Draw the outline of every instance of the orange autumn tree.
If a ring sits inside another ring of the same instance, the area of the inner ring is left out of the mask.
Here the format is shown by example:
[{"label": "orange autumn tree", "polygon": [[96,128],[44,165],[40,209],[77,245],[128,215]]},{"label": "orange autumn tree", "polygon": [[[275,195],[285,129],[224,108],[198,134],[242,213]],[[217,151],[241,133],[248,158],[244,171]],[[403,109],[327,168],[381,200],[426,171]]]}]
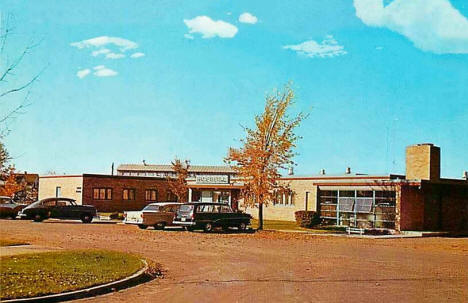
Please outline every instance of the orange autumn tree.
[{"label": "orange autumn tree", "polygon": [[8,165],[10,157],[0,137],[0,180],[2,184],[0,186],[0,196],[5,196],[12,197],[19,191],[23,189],[23,184],[19,184],[16,179],[16,176],[14,166]]},{"label": "orange autumn tree", "polygon": [[179,202],[186,202],[188,198],[188,188],[186,180],[188,176],[188,171],[190,167],[190,161],[188,160],[182,161],[176,157],[173,162],[171,161],[172,168],[175,173],[175,178],[170,176],[167,177],[167,181],[170,189],[173,194],[176,195]]},{"label": "orange autumn tree", "polygon": [[285,186],[278,183],[280,175],[279,171],[295,164],[292,159],[296,154],[294,150],[296,142],[301,138],[293,132],[296,128],[307,115],[300,113],[292,117],[287,113],[293,103],[294,92],[288,84],[283,91],[276,91],[272,94],[267,96],[263,114],[255,116],[255,128],[244,128],[247,136],[240,142],[244,145],[239,148],[230,148],[228,155],[225,159],[244,181],[243,197],[245,205],[253,207],[258,206],[259,212],[259,224],[258,229],[263,229],[263,205],[267,206],[274,198],[276,192],[283,190]]},{"label": "orange autumn tree", "polygon": [[17,182],[16,177],[15,171],[13,167],[10,167],[7,172],[5,176],[4,183],[0,188],[0,196],[5,196],[12,197],[18,192],[24,189],[24,185]]}]

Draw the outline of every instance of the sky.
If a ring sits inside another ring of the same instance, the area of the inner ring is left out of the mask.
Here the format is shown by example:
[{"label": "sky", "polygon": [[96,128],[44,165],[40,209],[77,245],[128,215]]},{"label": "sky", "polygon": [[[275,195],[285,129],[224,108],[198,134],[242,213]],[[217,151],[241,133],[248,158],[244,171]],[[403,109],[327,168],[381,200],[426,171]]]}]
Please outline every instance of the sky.
[{"label": "sky", "polygon": [[[57,1],[0,0],[0,11],[3,20],[12,15],[14,29],[8,40],[8,58],[14,58],[27,45],[38,42],[9,81],[11,85],[24,83],[40,72],[40,78],[31,87],[26,110],[7,122],[11,131],[4,141],[18,170],[43,174],[52,171],[58,174],[110,173],[111,163],[168,163],[175,157],[190,159],[193,165],[222,165],[229,146],[237,146],[244,135],[242,126],[253,126],[254,116],[262,112],[265,96],[291,81],[296,95],[292,113],[307,112],[309,116],[296,131],[302,138],[297,144],[295,174],[316,174],[323,168],[329,174],[342,174],[348,166],[353,172],[375,174],[405,172],[405,147],[412,144],[430,142],[441,147],[441,176],[460,178],[463,170],[468,170],[468,3],[464,0],[381,0],[275,1],[221,0]],[[24,100],[25,92],[3,99],[0,110],[4,112]]]}]

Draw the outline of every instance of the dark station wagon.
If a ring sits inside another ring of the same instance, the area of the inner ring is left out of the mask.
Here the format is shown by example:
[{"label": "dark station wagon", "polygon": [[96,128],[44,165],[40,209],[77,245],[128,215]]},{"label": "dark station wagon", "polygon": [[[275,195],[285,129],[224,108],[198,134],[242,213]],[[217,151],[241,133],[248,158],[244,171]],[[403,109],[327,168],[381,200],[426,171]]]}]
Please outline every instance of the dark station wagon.
[{"label": "dark station wagon", "polygon": [[97,214],[96,207],[89,205],[78,205],[74,199],[66,198],[47,198],[33,203],[26,207],[20,212],[20,216],[39,222],[49,218],[70,219],[80,219],[84,223],[90,223]]},{"label": "dark station wagon", "polygon": [[223,230],[227,230],[231,227],[235,227],[244,232],[250,224],[251,215],[240,212],[234,212],[228,204],[214,203],[202,203],[188,203],[181,205],[174,218],[173,224],[185,227],[186,230],[202,229],[206,232],[211,232],[214,228],[219,227],[223,228]]}]

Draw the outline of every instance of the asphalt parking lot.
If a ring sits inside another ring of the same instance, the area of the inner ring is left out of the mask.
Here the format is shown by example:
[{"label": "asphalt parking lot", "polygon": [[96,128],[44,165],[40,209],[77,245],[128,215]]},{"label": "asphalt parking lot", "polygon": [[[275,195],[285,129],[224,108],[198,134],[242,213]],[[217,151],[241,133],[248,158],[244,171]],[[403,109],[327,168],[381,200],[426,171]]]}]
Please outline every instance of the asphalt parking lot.
[{"label": "asphalt parking lot", "polygon": [[224,233],[204,233],[173,230],[169,231],[141,230],[134,226],[111,224],[83,224],[67,222],[51,222],[35,223],[28,221],[0,220],[0,230],[2,237],[25,240],[34,245],[64,249],[95,248],[115,250],[135,253],[162,264],[165,271],[165,279],[155,280],[136,287],[98,297],[79,300],[89,302],[271,302],[465,302],[468,297],[468,238],[363,239],[340,237],[315,236],[300,234],[272,232],[261,232],[252,234]]}]

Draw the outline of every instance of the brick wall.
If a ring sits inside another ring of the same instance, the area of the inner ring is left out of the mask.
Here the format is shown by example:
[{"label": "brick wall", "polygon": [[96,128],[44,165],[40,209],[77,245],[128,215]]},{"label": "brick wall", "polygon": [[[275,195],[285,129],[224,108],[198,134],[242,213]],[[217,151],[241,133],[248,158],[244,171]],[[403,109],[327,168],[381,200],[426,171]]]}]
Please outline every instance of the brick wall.
[{"label": "brick wall", "polygon": [[[93,205],[101,212],[119,212],[135,210],[141,210],[146,205],[156,201],[146,201],[145,192],[148,189],[157,189],[157,201],[160,202],[167,201],[167,195],[169,191],[166,179],[162,178],[138,177],[117,176],[99,175],[91,175],[83,174],[83,204]],[[96,200],[93,196],[93,188],[112,188],[112,200]],[[123,200],[123,189],[135,189],[135,200]]]},{"label": "brick wall", "polygon": [[396,229],[401,231],[406,230],[412,230],[417,231],[424,230],[424,196],[422,192],[418,186],[413,186],[405,184],[397,186],[396,213]]},{"label": "brick wall", "polygon": [[423,181],[420,186],[403,184],[398,186],[397,197],[397,216],[396,229],[402,231],[406,230],[447,231],[468,231],[468,183],[450,184],[428,182]]},{"label": "brick wall", "polygon": [[440,148],[431,144],[419,144],[406,147],[406,179],[411,180],[438,180],[440,177]]}]

